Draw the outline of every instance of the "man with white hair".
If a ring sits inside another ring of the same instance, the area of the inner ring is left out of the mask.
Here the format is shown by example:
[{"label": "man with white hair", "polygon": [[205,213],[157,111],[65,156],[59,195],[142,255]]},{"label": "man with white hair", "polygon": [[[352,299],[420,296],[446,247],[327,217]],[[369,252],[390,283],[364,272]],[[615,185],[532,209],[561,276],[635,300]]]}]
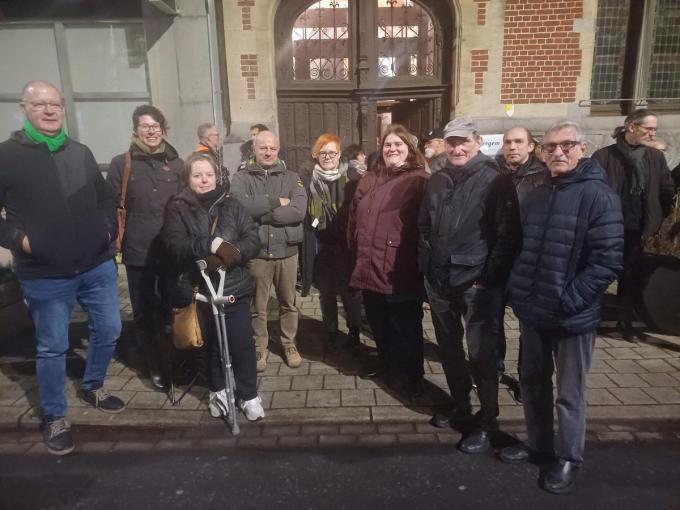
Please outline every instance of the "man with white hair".
[{"label": "man with white hair", "polygon": [[[577,123],[561,120],[547,130],[542,146],[543,158],[550,172],[551,182],[537,188],[522,202],[521,217],[523,232],[522,250],[512,270],[509,285],[511,305],[520,321],[521,334],[520,341],[521,356],[519,369],[522,397],[528,437],[527,443],[507,447],[501,453],[501,459],[508,463],[521,463],[529,460],[550,462],[550,467],[539,483],[547,491],[559,494],[571,492],[583,457],[586,423],[586,376],[591,364],[597,329],[600,321],[602,296],[622,268],[623,226],[620,200],[607,183],[605,171],[595,161],[584,157],[587,145],[584,132]],[[553,402],[557,410],[558,428],[556,436],[553,430]],[[552,374],[556,371],[557,399],[553,401]]]}]

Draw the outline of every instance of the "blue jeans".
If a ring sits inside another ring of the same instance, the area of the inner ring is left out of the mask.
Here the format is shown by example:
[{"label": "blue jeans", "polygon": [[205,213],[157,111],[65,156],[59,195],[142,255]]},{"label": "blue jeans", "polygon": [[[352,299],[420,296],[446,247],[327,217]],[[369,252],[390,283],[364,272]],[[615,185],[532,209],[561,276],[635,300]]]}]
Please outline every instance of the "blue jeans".
[{"label": "blue jeans", "polygon": [[85,371],[81,386],[85,391],[101,387],[121,329],[120,308],[117,284],[117,267],[112,259],[81,274],[66,278],[46,278],[21,281],[24,295],[35,326],[37,342],[37,357],[36,368],[42,409],[44,416],[61,417],[66,416],[67,406],[65,391],[66,367],[66,354],[69,348],[69,323],[76,300],[88,315],[90,334]]}]

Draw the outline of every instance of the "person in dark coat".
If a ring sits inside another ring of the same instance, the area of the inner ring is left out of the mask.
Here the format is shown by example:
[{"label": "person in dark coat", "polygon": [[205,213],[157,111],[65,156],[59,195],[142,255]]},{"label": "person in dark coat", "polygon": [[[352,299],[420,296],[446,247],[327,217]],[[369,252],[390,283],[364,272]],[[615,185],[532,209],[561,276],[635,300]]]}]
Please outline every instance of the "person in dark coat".
[{"label": "person in dark coat", "polygon": [[[521,237],[517,196],[510,178],[500,173],[494,160],[480,152],[482,141],[474,121],[461,117],[448,122],[444,130],[449,164],[431,177],[421,210],[419,222],[419,268],[424,275],[440,356],[452,399],[450,409],[434,415],[431,424],[440,427],[475,425],[458,446],[463,452],[474,454],[486,451],[490,448],[489,434],[498,429],[497,318],[502,306],[502,295],[512,263],[519,250]],[[477,386],[481,407],[478,423],[473,423],[470,395],[474,381]],[[462,319],[465,321],[469,364],[465,359]]]},{"label": "person in dark coat", "polygon": [[413,144],[411,134],[402,125],[391,125],[383,136],[381,144],[382,150],[371,170],[360,180],[351,205],[347,234],[349,247],[355,261],[350,280],[350,287],[362,290],[365,311],[378,351],[379,367],[364,372],[363,377],[385,376],[389,385],[398,390],[414,396],[423,392],[423,365],[422,304],[424,293],[422,276],[417,269],[417,225],[418,211],[425,192],[428,178],[423,157]]},{"label": "person in dark coat", "polygon": [[[512,180],[516,190],[520,207],[528,194],[541,185],[550,182],[550,177],[546,166],[534,153],[536,146],[533,136],[527,128],[519,126],[508,129],[504,134],[501,152],[495,157],[501,174],[509,176]],[[505,372],[506,341],[504,320],[506,307],[508,300],[507,289],[503,293],[503,301],[498,313],[498,333],[499,331],[497,365],[499,373]]]},{"label": "person in dark coat", "polygon": [[636,333],[632,327],[632,318],[636,318],[636,309],[642,290],[641,260],[646,239],[658,232],[663,220],[671,211],[673,197],[675,192],[671,176],[664,154],[660,150],[647,146],[655,139],[658,123],[657,114],[647,108],[635,111],[625,119],[623,126],[616,129],[614,136],[616,143],[598,150],[592,156],[606,171],[608,182],[620,198],[623,212],[625,236],[624,249],[624,268],[619,279],[617,293],[620,309],[620,319],[618,325],[625,339],[630,339]]},{"label": "person in dark coat", "polygon": [[[165,139],[168,127],[165,117],[160,110],[150,105],[141,105],[135,109],[132,116],[133,132],[129,153],[131,157],[131,169],[128,181],[125,207],[127,211],[125,230],[122,246],[122,261],[126,268],[129,292],[133,314],[135,336],[148,370],[153,386],[160,390],[165,388],[170,370],[166,346],[165,330],[169,319],[170,310],[167,304],[161,276],[162,268],[160,235],[165,207],[170,198],[182,189],[180,174],[183,164],[176,151]],[[114,156],[109,168],[107,180],[119,197],[122,191],[126,154]]]},{"label": "person in dark coat", "polygon": [[[162,233],[162,239],[166,248],[169,300],[174,309],[190,305],[194,288],[198,288],[203,295],[210,296],[197,267],[196,260],[206,260],[210,274],[220,267],[225,269],[224,295],[233,295],[237,301],[224,307],[229,348],[234,374],[238,404],[249,421],[257,421],[265,417],[257,388],[256,361],[250,319],[250,303],[253,287],[246,265],[260,250],[258,228],[241,203],[225,194],[224,188],[217,186],[218,166],[214,159],[207,154],[196,153],[187,158],[181,179],[187,186],[168,203]],[[211,306],[207,303],[197,302],[197,311],[204,341],[200,356],[210,389],[209,412],[215,418],[226,416],[228,407],[223,367]]]},{"label": "person in dark coat", "polygon": [[341,160],[341,139],[337,134],[324,133],[318,137],[312,149],[313,167],[310,172],[300,175],[308,195],[307,215],[304,222],[305,230],[304,249],[305,253],[309,252],[312,257],[306,257],[303,266],[305,273],[311,272],[312,279],[319,291],[319,298],[323,321],[328,335],[329,347],[334,348],[338,347],[339,338],[337,296],[341,297],[345,313],[346,322],[353,348],[360,345],[361,310],[361,294],[350,290],[348,285],[351,269],[351,260],[346,241],[346,230],[349,206],[352,198],[352,191],[355,187],[350,179],[347,161]]},{"label": "person in dark coat", "polygon": [[[528,437],[527,443],[506,447],[500,458],[507,463],[547,460],[552,463],[539,484],[547,491],[560,494],[570,492],[583,459],[586,424],[586,377],[591,363],[601,312],[602,296],[622,268],[623,224],[620,200],[608,185],[604,171],[596,160],[584,158],[587,146],[584,132],[577,123],[561,120],[546,132],[542,147],[544,158],[551,175],[551,185],[543,184],[527,197],[522,206],[523,247],[512,271],[509,284],[511,304],[520,322],[521,333],[520,344],[521,353],[519,370]],[[557,412],[558,428],[556,436],[553,429],[553,402]],[[557,399],[553,400],[552,375],[556,371]]]}]

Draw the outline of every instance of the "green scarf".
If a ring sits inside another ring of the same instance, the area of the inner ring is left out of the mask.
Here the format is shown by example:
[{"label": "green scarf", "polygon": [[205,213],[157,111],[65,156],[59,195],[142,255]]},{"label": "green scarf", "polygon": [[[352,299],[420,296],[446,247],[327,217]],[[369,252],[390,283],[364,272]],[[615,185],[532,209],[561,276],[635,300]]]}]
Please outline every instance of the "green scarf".
[{"label": "green scarf", "polygon": [[62,146],[63,146],[66,140],[66,133],[64,128],[62,127],[58,134],[54,136],[49,136],[39,132],[35,128],[28,120],[24,120],[23,129],[27,137],[36,144],[47,144],[49,151],[52,153],[56,152]]},{"label": "green scarf", "polygon": [[143,152],[149,155],[153,155],[164,154],[166,149],[166,144],[164,140],[156,149],[152,149],[142,142],[139,137],[133,134],[131,141],[131,143],[137,147]]}]

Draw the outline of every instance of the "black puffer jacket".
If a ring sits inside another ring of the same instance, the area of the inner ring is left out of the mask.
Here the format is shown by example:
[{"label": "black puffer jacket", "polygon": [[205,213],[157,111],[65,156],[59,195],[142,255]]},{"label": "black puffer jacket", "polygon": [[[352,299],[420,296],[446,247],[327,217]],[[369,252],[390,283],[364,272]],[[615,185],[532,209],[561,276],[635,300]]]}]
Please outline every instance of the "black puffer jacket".
[{"label": "black puffer jacket", "polygon": [[[126,226],[122,250],[123,264],[135,266],[155,265],[158,261],[161,246],[159,236],[163,223],[163,215],[167,202],[182,189],[180,175],[183,163],[174,148],[166,142],[166,149],[163,154],[151,156],[143,152],[135,145],[131,144],[132,163],[126,198]],[[119,197],[120,196],[125,164],[125,153],[114,157],[109,168],[107,179]]]},{"label": "black puffer jacket", "polygon": [[[232,294],[238,299],[252,295],[252,281],[246,266],[247,262],[256,256],[260,248],[257,226],[245,209],[238,201],[225,195],[220,196],[208,210],[203,207],[194,192],[186,188],[169,202],[165,214],[165,219],[162,230],[162,241],[167,250],[164,262],[170,291],[170,302],[173,307],[182,307],[188,305],[191,299],[193,288],[203,283],[195,261],[206,258],[211,252],[211,243],[216,236],[238,247],[241,253],[241,263],[226,272],[224,294]],[[210,234],[215,217],[217,220],[215,231]]]},{"label": "black puffer jacket", "polygon": [[514,260],[521,246],[521,229],[517,197],[509,177],[500,174],[496,164],[492,158],[479,153],[462,167],[448,166],[432,175],[421,207],[418,224],[419,236],[419,267],[430,283],[443,287],[449,287],[463,290],[478,281],[487,287],[504,287]]},{"label": "black puffer jacket", "polygon": [[510,176],[515,186],[520,206],[524,201],[528,194],[543,184],[550,184],[550,175],[545,164],[533,155],[530,155],[528,160],[516,170],[511,169],[507,164],[503,155],[499,154],[496,158],[501,173]]}]

